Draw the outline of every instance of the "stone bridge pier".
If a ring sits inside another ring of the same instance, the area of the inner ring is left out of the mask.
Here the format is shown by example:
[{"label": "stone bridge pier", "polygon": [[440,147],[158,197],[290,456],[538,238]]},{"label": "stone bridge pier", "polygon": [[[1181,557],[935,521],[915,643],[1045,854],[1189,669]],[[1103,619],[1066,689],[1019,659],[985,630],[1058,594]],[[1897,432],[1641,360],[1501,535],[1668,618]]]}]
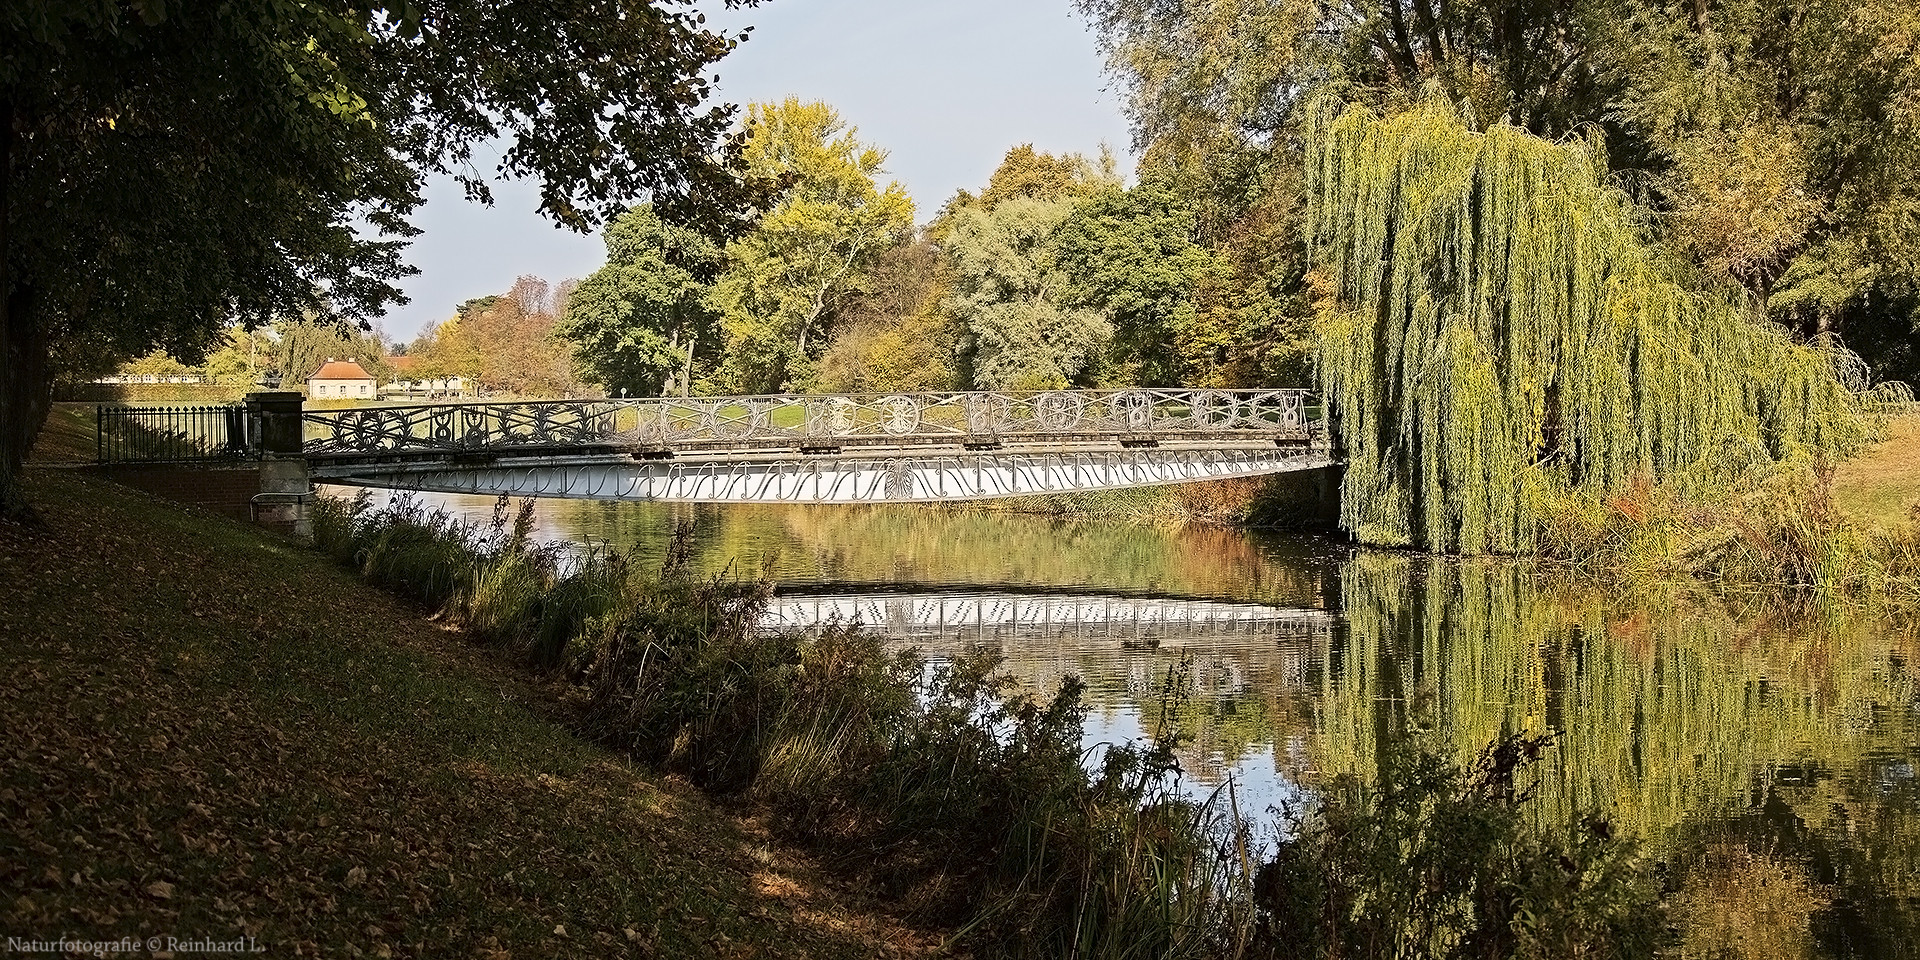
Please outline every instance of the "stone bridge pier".
[{"label": "stone bridge pier", "polygon": [[312,537],[311,514],[315,493],[308,462],[304,450],[303,396],[297,391],[249,393],[245,401],[249,419],[257,425],[261,460],[259,490],[250,503],[254,522],[284,530],[300,537]]}]

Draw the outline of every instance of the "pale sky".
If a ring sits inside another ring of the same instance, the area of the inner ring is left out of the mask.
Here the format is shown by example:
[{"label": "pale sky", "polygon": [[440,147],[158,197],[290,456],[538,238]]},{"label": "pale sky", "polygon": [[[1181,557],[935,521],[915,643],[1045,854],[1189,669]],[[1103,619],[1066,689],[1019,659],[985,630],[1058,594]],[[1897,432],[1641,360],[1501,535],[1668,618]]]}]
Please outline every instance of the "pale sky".
[{"label": "pale sky", "polygon": [[[774,0],[759,9],[732,11],[702,0],[711,22],[723,28],[753,24],[752,38],[716,66],[721,99],[736,103],[773,101],[789,96],[826,101],[869,142],[889,152],[888,173],[907,187],[923,223],[959,188],[980,189],[1008,149],[1029,141],[1042,151],[1096,153],[1103,142],[1114,149],[1128,170],[1128,133],[1119,95],[1109,92],[1094,38],[1066,0]],[[583,236],[556,229],[535,214],[537,191],[529,184],[495,184],[492,209],[468,204],[451,181],[435,180],[414,222],[425,231],[410,247],[408,260],[422,271],[403,284],[413,303],[390,310],[382,325],[393,340],[409,340],[427,323],[447,318],[461,300],[505,291],[519,274],[534,274],[553,281],[588,275],[605,260],[598,235]],[[476,166],[491,167],[485,150],[476,153]]]}]

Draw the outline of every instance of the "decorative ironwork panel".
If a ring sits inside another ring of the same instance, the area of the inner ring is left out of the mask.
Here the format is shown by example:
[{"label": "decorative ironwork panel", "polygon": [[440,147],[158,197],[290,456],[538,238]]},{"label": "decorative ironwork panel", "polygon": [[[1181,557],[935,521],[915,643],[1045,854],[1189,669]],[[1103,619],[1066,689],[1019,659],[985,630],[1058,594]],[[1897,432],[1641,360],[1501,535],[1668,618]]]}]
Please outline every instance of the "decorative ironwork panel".
[{"label": "decorative ironwork panel", "polygon": [[309,453],[338,455],[608,445],[677,449],[699,447],[779,448],[843,444],[901,445],[1090,438],[1158,439],[1213,438],[1325,440],[1317,403],[1301,390],[1178,390],[1137,388],[1120,390],[1065,390],[1034,392],[911,393],[882,395],[720,397],[371,407],[337,411],[309,411],[305,416]]},{"label": "decorative ironwork panel", "polygon": [[375,454],[399,452],[465,452],[527,448],[562,448],[614,442],[623,405],[619,402],[565,401],[504,404],[454,404],[365,407],[334,411],[308,411],[303,415],[307,454]]}]

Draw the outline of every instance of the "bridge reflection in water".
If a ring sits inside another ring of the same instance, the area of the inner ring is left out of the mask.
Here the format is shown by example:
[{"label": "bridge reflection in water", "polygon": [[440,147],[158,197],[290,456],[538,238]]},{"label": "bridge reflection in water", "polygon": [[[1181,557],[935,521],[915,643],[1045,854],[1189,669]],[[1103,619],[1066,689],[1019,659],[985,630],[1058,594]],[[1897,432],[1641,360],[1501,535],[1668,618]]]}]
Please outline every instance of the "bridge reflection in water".
[{"label": "bridge reflection in water", "polygon": [[1110,640],[1135,643],[1205,639],[1306,641],[1327,636],[1336,618],[1325,611],[1207,600],[1091,595],[1061,595],[986,592],[925,594],[889,593],[775,597],[767,614],[770,625],[804,627],[831,622],[857,622],[890,639],[941,642],[973,642],[1043,639]]},{"label": "bridge reflection in water", "polygon": [[1070,672],[1089,680],[1097,702],[1101,690],[1134,698],[1151,695],[1171,660],[1185,657],[1181,692],[1218,695],[1246,694],[1258,686],[1304,690],[1314,650],[1325,648],[1339,619],[1325,610],[1203,599],[980,591],[924,593],[892,592],[776,596],[765,617],[770,626],[804,629],[827,623],[855,623],[889,640],[911,645],[934,657],[953,655],[971,646],[986,645],[1006,655],[1011,671],[1030,686],[1046,687]]}]

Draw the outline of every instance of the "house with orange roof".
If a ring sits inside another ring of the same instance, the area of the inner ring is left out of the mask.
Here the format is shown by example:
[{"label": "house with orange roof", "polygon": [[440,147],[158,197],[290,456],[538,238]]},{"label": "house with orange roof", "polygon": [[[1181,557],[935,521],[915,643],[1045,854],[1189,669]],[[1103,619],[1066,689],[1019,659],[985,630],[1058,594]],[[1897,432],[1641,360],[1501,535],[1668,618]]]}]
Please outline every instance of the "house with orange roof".
[{"label": "house with orange roof", "polygon": [[375,378],[356,362],[352,360],[343,361],[330,358],[307,380],[308,396],[315,399],[334,399],[339,398],[372,399],[377,397]]}]

